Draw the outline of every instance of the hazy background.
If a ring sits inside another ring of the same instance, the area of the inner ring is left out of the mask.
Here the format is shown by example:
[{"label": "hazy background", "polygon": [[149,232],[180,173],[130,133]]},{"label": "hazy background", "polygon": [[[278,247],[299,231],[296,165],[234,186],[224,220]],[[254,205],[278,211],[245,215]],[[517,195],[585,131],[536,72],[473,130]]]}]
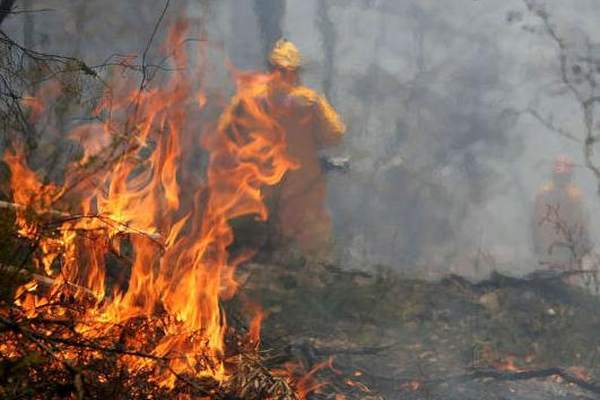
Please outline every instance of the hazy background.
[{"label": "hazy background", "polygon": [[[532,106],[544,114],[553,113],[555,122],[582,136],[581,119],[573,99],[557,91],[558,65],[555,44],[539,29],[540,21],[528,12],[522,0],[212,0],[172,0],[157,38],[149,52],[149,61],[158,60],[159,45],[167,26],[179,16],[191,20],[190,36],[206,40],[212,65],[206,80],[209,90],[229,96],[232,89],[225,62],[244,69],[263,69],[266,51],[281,34],[296,43],[307,59],[303,77],[307,85],[325,93],[349,125],[345,144],[330,153],[350,156],[353,162],[350,174],[330,174],[330,207],[335,225],[338,255],[345,266],[367,268],[381,263],[404,271],[432,276],[451,271],[481,277],[494,268],[519,274],[535,268],[530,251],[530,222],[533,198],[538,187],[547,180],[555,155],[565,152],[581,165],[581,145],[564,139],[521,111]],[[102,64],[113,54],[142,54],[165,1],[17,0],[17,8],[40,12],[12,15],[2,26],[13,38],[40,51],[77,56],[90,65]],[[600,32],[600,5],[597,0],[545,1],[558,29],[576,48],[586,36],[594,43]],[[577,182],[585,192],[596,238],[599,201],[593,176],[585,168],[577,168]]]}]

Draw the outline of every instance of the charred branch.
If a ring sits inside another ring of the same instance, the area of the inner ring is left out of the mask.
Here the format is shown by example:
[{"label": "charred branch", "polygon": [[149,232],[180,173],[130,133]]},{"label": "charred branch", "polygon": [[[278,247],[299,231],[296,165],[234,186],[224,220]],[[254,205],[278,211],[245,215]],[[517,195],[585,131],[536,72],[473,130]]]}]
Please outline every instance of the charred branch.
[{"label": "charred branch", "polygon": [[426,379],[419,377],[412,378],[400,377],[387,377],[367,374],[374,381],[382,381],[392,385],[398,389],[403,389],[412,388],[416,390],[430,386],[435,386],[443,384],[463,382],[474,380],[487,379],[491,379],[499,381],[519,381],[535,379],[542,379],[559,377],[566,382],[577,386],[585,390],[595,394],[600,394],[600,383],[580,377],[574,372],[568,368],[556,367],[515,371],[509,371],[494,369],[485,369],[475,370],[469,373],[445,377]]},{"label": "charred branch", "polygon": [[464,379],[473,379],[490,378],[498,380],[509,381],[524,380],[540,378],[548,378],[558,376],[565,380],[566,382],[574,384],[586,390],[596,394],[600,394],[600,383],[584,379],[578,376],[568,369],[557,367],[552,368],[536,369],[532,370],[518,371],[484,370],[476,371],[465,376]]}]

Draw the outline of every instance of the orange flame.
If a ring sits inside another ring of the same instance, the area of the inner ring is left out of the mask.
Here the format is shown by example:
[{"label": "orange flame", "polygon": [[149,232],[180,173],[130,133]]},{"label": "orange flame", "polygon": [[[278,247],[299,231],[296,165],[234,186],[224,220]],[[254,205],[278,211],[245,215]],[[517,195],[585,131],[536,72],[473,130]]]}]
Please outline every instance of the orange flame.
[{"label": "orange flame", "polygon": [[524,370],[517,365],[518,358],[515,356],[509,355],[504,358],[498,361],[494,362],[492,366],[497,369],[504,371],[513,372],[520,372]]},{"label": "orange flame", "polygon": [[250,322],[249,327],[248,337],[251,344],[252,343],[258,345],[260,341],[261,326],[263,321],[265,317],[265,314],[261,308],[257,306],[252,307],[254,314]]},{"label": "orange flame", "polygon": [[329,383],[317,379],[316,375],[320,370],[329,369],[337,373],[340,373],[333,366],[333,357],[329,357],[328,359],[322,362],[315,364],[308,372],[303,365],[299,363],[286,363],[283,369],[273,371],[275,375],[285,378],[295,390],[299,400],[305,400],[309,394],[317,393]]},{"label": "orange flame", "polygon": [[592,380],[592,376],[590,372],[584,367],[578,366],[574,366],[569,368],[568,367],[568,371],[574,375],[576,377],[581,380],[586,381],[590,381]]},{"label": "orange flame", "polygon": [[[228,378],[223,363],[225,318],[219,302],[232,296],[238,288],[233,275],[241,259],[231,260],[227,249],[234,239],[229,220],[252,213],[265,220],[268,210],[263,202],[262,187],[279,183],[286,171],[296,166],[287,155],[284,132],[273,117],[265,111],[256,95],[257,84],[273,78],[264,75],[246,76],[238,81],[238,94],[250,116],[242,117],[229,113],[224,118],[248,129],[248,134],[226,132],[223,125],[204,133],[202,143],[210,155],[205,184],[182,188],[180,182],[198,182],[197,172],[183,168],[189,155],[183,150],[193,147],[200,132],[195,114],[207,103],[206,95],[196,90],[187,71],[188,59],[180,48],[186,28],[185,23],[179,23],[170,31],[167,50],[174,55],[175,70],[163,85],[142,90],[126,77],[117,77],[94,112],[102,121],[77,127],[68,136],[85,147],[83,157],[67,169],[63,186],[43,185],[35,173],[27,168],[22,151],[4,155],[11,171],[14,202],[31,207],[38,214],[50,213],[61,236],[49,238],[39,235],[42,263],[48,274],[53,274],[51,265],[60,258],[61,272],[55,276],[51,295],[62,291],[67,284],[80,288],[75,295],[80,301],[92,293],[95,301],[77,327],[79,333],[92,337],[135,318],[160,318],[162,332],[152,349],[152,355],[168,358],[170,372],[157,372],[156,382],[173,388],[177,374],[183,373],[198,377],[209,376],[219,381]],[[127,285],[110,293],[105,286],[107,254],[118,251],[119,243],[132,247],[131,274]],[[18,224],[22,235],[33,238],[38,225],[31,224],[19,210]],[[133,370],[149,367],[149,360],[124,357],[127,367]],[[262,317],[259,312],[251,325],[251,338],[258,342]],[[38,298],[17,302],[34,316]],[[28,102],[38,119],[40,100]],[[299,384],[306,391],[313,389],[307,378]],[[109,160],[110,168],[99,164],[101,160]],[[54,210],[60,206],[70,212]]]},{"label": "orange flame", "polygon": [[407,389],[413,391],[417,391],[421,388],[422,384],[420,381],[416,380],[412,380],[401,385],[401,386],[403,389]]}]

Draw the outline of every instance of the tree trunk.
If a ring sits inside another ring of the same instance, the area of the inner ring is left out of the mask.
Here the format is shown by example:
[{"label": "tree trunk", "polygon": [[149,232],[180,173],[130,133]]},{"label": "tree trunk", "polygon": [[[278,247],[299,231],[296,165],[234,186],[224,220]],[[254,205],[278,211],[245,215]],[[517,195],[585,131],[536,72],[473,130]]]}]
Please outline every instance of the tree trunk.
[{"label": "tree trunk", "polygon": [[[34,48],[34,40],[35,30],[34,17],[33,13],[28,12],[24,14],[23,29],[23,43],[25,48],[30,49]],[[25,10],[31,10],[32,6],[32,0],[23,0],[22,3]]]},{"label": "tree trunk", "polygon": [[9,15],[16,0],[2,0],[0,3],[0,25],[1,25],[5,18]]},{"label": "tree trunk", "polygon": [[327,4],[327,0],[319,0],[317,11],[317,24],[321,37],[324,56],[324,70],[322,82],[322,89],[326,97],[331,100],[331,93],[333,81],[335,65],[335,48],[337,41],[335,29],[329,13],[329,5]]},{"label": "tree trunk", "polygon": [[85,26],[85,22],[87,18],[88,4],[88,0],[79,0],[79,3],[74,7],[75,15],[76,36],[74,39],[74,56],[83,58],[82,49],[82,43],[84,35]]},{"label": "tree trunk", "polygon": [[263,54],[263,59],[266,60],[275,42],[282,37],[283,33],[282,28],[282,22],[285,14],[286,2],[285,0],[254,0],[254,9],[258,22],[261,37]]}]

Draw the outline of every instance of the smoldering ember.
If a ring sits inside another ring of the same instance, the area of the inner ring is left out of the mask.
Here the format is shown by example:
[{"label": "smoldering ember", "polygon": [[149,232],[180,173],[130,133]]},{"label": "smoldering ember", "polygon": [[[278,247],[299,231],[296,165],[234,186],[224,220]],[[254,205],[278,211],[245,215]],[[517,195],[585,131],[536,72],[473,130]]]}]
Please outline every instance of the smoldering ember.
[{"label": "smoldering ember", "polygon": [[600,144],[600,10],[596,0],[444,0],[137,0],[0,0],[0,399],[20,399],[330,399],[517,400],[600,399]]}]

